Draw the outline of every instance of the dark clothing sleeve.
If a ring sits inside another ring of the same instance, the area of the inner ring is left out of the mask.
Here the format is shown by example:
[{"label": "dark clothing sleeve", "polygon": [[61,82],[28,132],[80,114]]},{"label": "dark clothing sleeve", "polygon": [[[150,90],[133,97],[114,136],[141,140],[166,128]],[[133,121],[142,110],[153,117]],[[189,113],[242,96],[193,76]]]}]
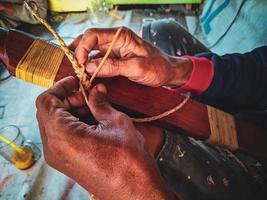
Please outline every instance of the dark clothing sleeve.
[{"label": "dark clothing sleeve", "polygon": [[219,56],[213,53],[205,53],[197,54],[198,57],[205,57],[211,60],[214,64],[214,76],[210,85],[206,91],[199,96],[200,100],[233,113],[250,110],[256,110],[263,111],[267,109],[267,45],[256,49],[248,53],[242,54],[227,54],[223,56]]}]

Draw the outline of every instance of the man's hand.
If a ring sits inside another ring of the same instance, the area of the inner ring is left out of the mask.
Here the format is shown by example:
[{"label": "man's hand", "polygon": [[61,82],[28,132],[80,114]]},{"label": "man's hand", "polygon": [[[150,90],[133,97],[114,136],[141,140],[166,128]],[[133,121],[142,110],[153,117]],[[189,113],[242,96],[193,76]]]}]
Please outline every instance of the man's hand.
[{"label": "man's hand", "polygon": [[[112,51],[111,55],[98,74],[99,77],[125,76],[131,80],[142,84],[155,87],[165,85],[176,86],[180,86],[186,83],[190,76],[192,69],[192,64],[190,60],[186,58],[171,57],[165,54],[155,47],[141,38],[129,29],[125,28],[124,27]],[[110,45],[113,38],[117,30],[116,28],[110,28],[108,29],[88,29],[84,34],[76,38],[70,46],[71,50],[75,50],[77,59],[80,64],[86,64],[86,69],[88,73],[93,73]],[[88,59],[88,54],[93,50],[98,50],[99,52],[94,59]]]},{"label": "man's hand", "polygon": [[[50,89],[38,97],[36,104],[37,106],[37,114],[43,145],[45,158],[48,164],[70,177],[101,199],[172,199],[167,190],[160,175],[155,162],[152,156],[149,152],[144,138],[135,128],[130,118],[124,114],[113,109],[107,101],[105,94],[107,89],[102,85],[98,85],[91,90],[89,97],[89,104],[91,112],[98,123],[93,125],[87,124],[81,121],[70,113],[73,104],[79,104],[79,98],[74,98],[76,93],[74,91],[78,89],[78,82],[72,77],[68,77],[57,83]],[[77,110],[78,114],[82,110]]]}]

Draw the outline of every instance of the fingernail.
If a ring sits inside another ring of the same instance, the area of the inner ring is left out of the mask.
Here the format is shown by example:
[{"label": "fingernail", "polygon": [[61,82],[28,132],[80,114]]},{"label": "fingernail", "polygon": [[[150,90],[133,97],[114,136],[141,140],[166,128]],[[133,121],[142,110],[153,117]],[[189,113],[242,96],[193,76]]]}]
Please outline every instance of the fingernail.
[{"label": "fingernail", "polygon": [[86,71],[89,73],[93,73],[97,67],[95,63],[89,62],[87,63],[86,64]]},{"label": "fingernail", "polygon": [[97,91],[104,94],[107,94],[107,90],[104,84],[98,84],[96,87]]}]

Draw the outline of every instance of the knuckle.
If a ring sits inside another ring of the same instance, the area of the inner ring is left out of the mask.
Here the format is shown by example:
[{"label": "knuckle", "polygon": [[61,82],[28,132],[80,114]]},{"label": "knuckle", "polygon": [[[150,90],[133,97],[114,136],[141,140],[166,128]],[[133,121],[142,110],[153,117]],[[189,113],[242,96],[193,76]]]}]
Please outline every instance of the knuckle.
[{"label": "knuckle", "polygon": [[135,34],[131,29],[128,29],[127,31],[127,35],[130,41],[134,40],[132,39],[135,38],[136,35]]},{"label": "knuckle", "polygon": [[105,63],[105,67],[100,70],[99,75],[108,76],[113,76],[118,75],[119,72],[120,62],[118,59],[108,58]]},{"label": "knuckle", "polygon": [[122,26],[122,32],[127,33],[125,34],[129,34],[131,31],[132,33],[131,29],[127,28],[129,27]]},{"label": "knuckle", "polygon": [[108,59],[107,61],[109,62],[107,62],[109,69],[109,71],[112,72],[117,72],[119,67],[119,60],[117,59]]},{"label": "knuckle", "polygon": [[94,132],[99,133],[105,130],[109,130],[112,129],[113,125],[112,127],[112,122],[108,120],[101,120],[103,121],[99,121],[98,125],[95,127]]},{"label": "knuckle", "polygon": [[37,109],[41,107],[39,106],[46,105],[50,98],[50,96],[48,94],[44,93],[43,93],[37,97],[36,101],[36,105]]},{"label": "knuckle", "polygon": [[86,30],[83,35],[82,35],[80,44],[82,45],[85,44],[85,43],[88,39],[90,37],[94,36],[94,38],[97,32],[97,29],[95,28],[90,28]]},{"label": "knuckle", "polygon": [[90,28],[85,31],[85,35],[90,35],[91,33],[95,33],[96,32],[96,28]]},{"label": "knuckle", "polygon": [[131,40],[132,42],[135,34],[131,29],[124,27],[122,28],[122,32],[123,34],[125,39],[125,43],[127,43],[127,44],[131,42]]},{"label": "knuckle", "polygon": [[109,62],[111,66],[118,66],[118,62],[119,63],[117,59],[109,59]]},{"label": "knuckle", "polygon": [[129,123],[130,121],[129,117],[125,114],[121,112],[117,112],[115,115],[115,118],[118,123],[121,124]]},{"label": "knuckle", "polygon": [[82,34],[78,35],[76,39],[81,39],[84,35],[85,34]]},{"label": "knuckle", "polygon": [[44,105],[45,105],[46,110],[48,111],[48,115],[52,117],[56,117],[58,116],[58,112],[62,110],[56,109],[58,107],[58,103],[56,99],[52,98],[50,98],[48,97]]}]

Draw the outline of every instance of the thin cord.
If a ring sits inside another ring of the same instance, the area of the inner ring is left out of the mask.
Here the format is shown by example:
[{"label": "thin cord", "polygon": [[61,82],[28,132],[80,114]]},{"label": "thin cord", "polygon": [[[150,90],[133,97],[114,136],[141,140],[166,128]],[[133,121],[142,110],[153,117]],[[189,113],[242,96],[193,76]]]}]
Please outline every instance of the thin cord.
[{"label": "thin cord", "polygon": [[98,66],[92,75],[90,79],[91,84],[95,78],[96,77],[98,73],[101,69],[105,63],[105,62],[108,58],[118,38],[120,33],[121,33],[122,29],[122,27],[120,27],[117,31],[114,37],[113,38],[111,43],[106,53]]},{"label": "thin cord", "polygon": [[80,86],[82,94],[88,106],[89,104],[87,96],[86,91],[86,90],[90,88],[91,84],[85,72],[85,66],[83,65],[79,65],[76,59],[69,49],[64,41],[53,28],[49,23],[38,14],[38,5],[33,1],[24,1],[24,3],[26,7],[32,15],[50,31],[55,38],[59,44],[61,48],[71,63],[74,70],[76,74],[80,80]]},{"label": "thin cord", "polygon": [[[76,73],[80,80],[80,84],[82,93],[87,105],[89,106],[89,104],[85,89],[89,89],[94,79],[97,75],[100,70],[103,66],[106,60],[109,56],[115,43],[118,38],[120,33],[122,30],[122,28],[119,28],[116,33],[104,57],[90,79],[89,81],[88,77],[85,72],[85,66],[83,65],[79,65],[77,61],[73,55],[70,51],[67,46],[63,40],[46,20],[41,17],[38,13],[38,7],[35,2],[31,1],[29,1],[29,3],[33,5],[30,6],[25,0],[24,2],[26,6],[26,7],[34,17],[42,23],[52,34],[55,37],[59,44],[61,48],[71,63]],[[141,119],[137,119],[133,118],[131,119],[135,122],[149,122],[160,119],[169,115],[182,108],[187,102],[190,98],[190,92],[183,101],[178,105],[174,108],[161,114],[151,117]],[[94,199],[94,195],[90,193],[90,199]]]},{"label": "thin cord", "polygon": [[[105,55],[96,69],[90,79],[88,79],[88,77],[85,72],[85,66],[83,65],[79,65],[77,61],[73,55],[70,51],[67,46],[63,40],[47,21],[41,17],[38,13],[38,7],[35,2],[31,1],[26,2],[25,0],[24,2],[25,4],[27,9],[29,10],[31,14],[37,18],[52,34],[55,37],[65,54],[72,64],[73,68],[74,68],[75,72],[80,79],[80,81],[81,91],[83,95],[87,105],[89,106],[88,97],[87,99],[86,89],[89,89],[91,86],[93,81],[103,66],[105,62],[108,58],[123,28],[119,28],[115,34],[109,47]],[[149,122],[157,120],[165,117],[177,111],[183,107],[188,101],[190,98],[190,93],[188,93],[183,101],[179,104],[170,110],[167,111],[161,114],[155,116],[144,118],[132,118],[133,123],[134,122]]]},{"label": "thin cord", "polygon": [[46,20],[41,17],[38,13],[38,7],[34,1],[24,1],[26,7],[34,17],[48,29],[56,39],[62,49],[72,64],[73,68],[74,68],[76,73],[79,78],[83,76],[83,74],[85,71],[85,67],[81,65],[80,66],[72,53],[71,53],[66,44],[63,40],[58,34]]},{"label": "thin cord", "polygon": [[192,93],[188,92],[185,97],[183,101],[179,104],[170,110],[167,111],[161,114],[155,116],[144,118],[132,118],[132,121],[135,122],[141,123],[142,122],[149,122],[158,120],[168,116],[175,112],[179,110],[187,103],[190,98],[191,94]]}]

